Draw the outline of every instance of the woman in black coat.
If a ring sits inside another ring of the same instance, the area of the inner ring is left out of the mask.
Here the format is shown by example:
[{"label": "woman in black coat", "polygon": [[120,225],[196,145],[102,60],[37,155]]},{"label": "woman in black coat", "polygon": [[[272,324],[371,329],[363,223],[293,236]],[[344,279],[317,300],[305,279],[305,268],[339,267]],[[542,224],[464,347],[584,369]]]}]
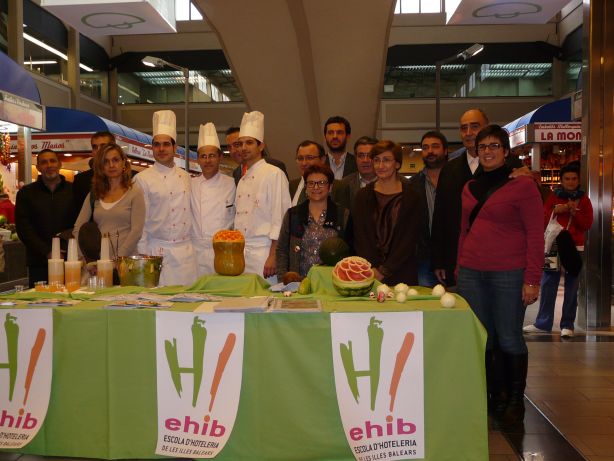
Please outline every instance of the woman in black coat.
[{"label": "woman in black coat", "polygon": [[381,282],[392,285],[402,282],[411,285],[417,285],[417,247],[422,226],[423,214],[421,210],[422,204],[419,196],[398,173],[402,162],[402,151],[400,145],[388,140],[382,140],[373,147],[371,153],[377,180],[369,184],[358,192],[352,205],[353,235],[353,243],[356,254],[368,260],[374,268],[376,278]]}]

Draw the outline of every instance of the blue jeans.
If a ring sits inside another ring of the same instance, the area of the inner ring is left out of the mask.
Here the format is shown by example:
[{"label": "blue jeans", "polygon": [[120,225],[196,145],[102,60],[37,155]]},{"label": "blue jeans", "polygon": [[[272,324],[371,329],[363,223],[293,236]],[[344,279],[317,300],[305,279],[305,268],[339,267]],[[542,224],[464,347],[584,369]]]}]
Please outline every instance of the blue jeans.
[{"label": "blue jeans", "polygon": [[[536,327],[543,330],[551,331],[553,326],[554,318],[555,305],[561,273],[560,271],[544,271],[541,281],[540,303],[537,317],[535,323]],[[580,278],[565,272],[564,287],[564,296],[560,326],[561,329],[574,329],[577,307],[577,295]]]},{"label": "blue jeans", "polygon": [[426,287],[434,287],[439,282],[432,269],[431,268],[431,261],[423,261],[418,263],[418,285]]},{"label": "blue jeans", "polygon": [[458,293],[466,299],[475,314],[487,330],[488,336],[486,350],[492,350],[496,340],[502,352],[510,354],[524,354],[528,352],[523,336],[522,328],[526,309],[522,300],[522,290],[524,278],[524,269],[505,271],[479,271],[460,267],[458,273]]}]

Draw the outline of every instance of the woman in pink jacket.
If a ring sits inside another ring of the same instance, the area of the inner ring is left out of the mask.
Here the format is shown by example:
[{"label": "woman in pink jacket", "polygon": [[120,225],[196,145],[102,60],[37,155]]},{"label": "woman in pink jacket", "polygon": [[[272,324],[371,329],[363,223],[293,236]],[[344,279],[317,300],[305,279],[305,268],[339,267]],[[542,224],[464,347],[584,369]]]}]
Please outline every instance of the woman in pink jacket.
[{"label": "woman in pink jacket", "polygon": [[[561,187],[557,187],[544,204],[544,220],[546,227],[553,213],[562,227],[569,230],[578,251],[582,251],[584,246],[585,234],[592,224],[593,216],[593,210],[590,200],[579,186],[579,165],[574,162],[561,168]],[[561,271],[544,271],[541,282],[541,293],[539,311],[534,325],[529,325],[524,328],[525,333],[550,332],[553,327],[555,304]],[[564,296],[560,325],[562,337],[573,337],[577,305],[577,294],[579,283],[579,274],[563,267],[565,273]]]}]

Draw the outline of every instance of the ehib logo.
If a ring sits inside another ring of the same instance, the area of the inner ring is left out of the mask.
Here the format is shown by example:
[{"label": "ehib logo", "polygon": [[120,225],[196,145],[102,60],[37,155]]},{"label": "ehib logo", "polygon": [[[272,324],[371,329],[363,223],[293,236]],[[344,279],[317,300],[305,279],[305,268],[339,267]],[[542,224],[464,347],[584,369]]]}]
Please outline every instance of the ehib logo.
[{"label": "ehib logo", "polygon": [[333,342],[333,360],[338,401],[346,436],[357,458],[361,460],[376,459],[374,452],[392,447],[402,447],[398,451],[385,451],[385,459],[404,459],[418,457],[423,451],[424,411],[423,392],[422,312],[401,312],[373,314],[331,314],[331,330]]},{"label": "ehib logo", "polygon": [[51,345],[46,342],[47,332],[52,330],[51,310],[23,311],[5,310],[3,326],[0,330],[0,431],[0,448],[13,448],[25,445],[36,433],[40,427],[45,416],[49,400],[51,376]]},{"label": "ehib logo", "polygon": [[[207,336],[206,322],[198,317],[194,317],[191,328],[192,344],[192,367],[180,367],[179,363],[176,337],[172,341],[166,340],[165,345],[166,356],[172,380],[178,395],[180,398],[183,390],[181,379],[182,374],[192,375],[193,382],[192,407],[196,407],[202,383],[204,366],[204,355]],[[219,387],[221,379],[236,342],[236,337],[235,333],[228,333],[224,345],[219,355],[209,393],[210,397],[208,412],[212,410]],[[216,437],[222,436],[226,429],[215,420],[213,420],[209,435]],[[206,436],[209,417],[205,416],[201,434]],[[185,419],[184,432],[188,432],[187,427],[192,424],[199,425],[195,422],[189,421],[189,417]],[[176,430],[176,424],[168,424],[167,429]]]},{"label": "ehib logo", "polygon": [[222,449],[234,425],[238,404],[242,372],[244,316],[235,314],[200,314],[173,312],[158,312],[156,316],[156,331],[159,433],[156,453],[177,456],[212,457]]}]

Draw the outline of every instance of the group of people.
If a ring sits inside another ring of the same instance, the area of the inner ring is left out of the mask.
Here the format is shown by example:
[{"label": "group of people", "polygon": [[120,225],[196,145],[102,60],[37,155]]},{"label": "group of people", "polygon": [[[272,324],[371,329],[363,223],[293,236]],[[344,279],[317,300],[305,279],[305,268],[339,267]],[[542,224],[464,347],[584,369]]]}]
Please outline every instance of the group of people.
[{"label": "group of people", "polygon": [[[38,181],[18,191],[16,212],[17,230],[27,248],[31,282],[46,279],[46,262],[51,249],[51,236],[74,225],[73,234],[77,237],[87,222],[95,221],[102,232],[116,237],[114,256],[141,254],[164,256],[160,285],[190,284],[202,275],[214,273],[211,237],[220,229],[235,228],[245,236],[245,271],[273,280],[291,271],[306,276],[311,266],[320,262],[318,249],[329,237],[342,237],[354,253],[370,261],[377,279],[383,283],[433,286],[439,282],[463,295],[488,332],[486,360],[489,408],[501,420],[518,421],[524,415],[523,398],[527,369],[527,348],[522,335],[525,307],[536,301],[542,288],[540,314],[533,329],[550,330],[558,274],[541,275],[544,258],[544,216],[556,215],[562,225],[568,227],[579,247],[592,218],[590,202],[578,189],[578,171],[562,171],[563,188],[544,204],[530,170],[511,154],[508,133],[498,125],[492,125],[483,111],[471,108],[460,117],[460,134],[464,147],[448,155],[448,139],[439,131],[428,131],[421,138],[423,170],[409,180],[399,175],[403,151],[397,143],[365,136],[358,138],[351,153],[346,149],[351,136],[350,122],[339,115],[326,120],[323,132],[326,148],[315,140],[300,141],[294,155],[301,176],[289,181],[283,163],[265,154],[264,115],[256,111],[244,114],[240,128],[231,128],[225,133],[231,156],[239,165],[230,178],[219,171],[222,153],[215,125],[208,123],[199,128],[197,160],[203,174],[194,178],[175,164],[176,125],[173,111],[157,111],[153,118],[153,166],[132,177],[130,162],[110,133],[97,133],[92,137],[93,171],[79,174],[72,185],[59,174],[60,163],[54,151],[44,150],[37,155]],[[573,333],[577,278],[566,274],[565,328]]]}]

